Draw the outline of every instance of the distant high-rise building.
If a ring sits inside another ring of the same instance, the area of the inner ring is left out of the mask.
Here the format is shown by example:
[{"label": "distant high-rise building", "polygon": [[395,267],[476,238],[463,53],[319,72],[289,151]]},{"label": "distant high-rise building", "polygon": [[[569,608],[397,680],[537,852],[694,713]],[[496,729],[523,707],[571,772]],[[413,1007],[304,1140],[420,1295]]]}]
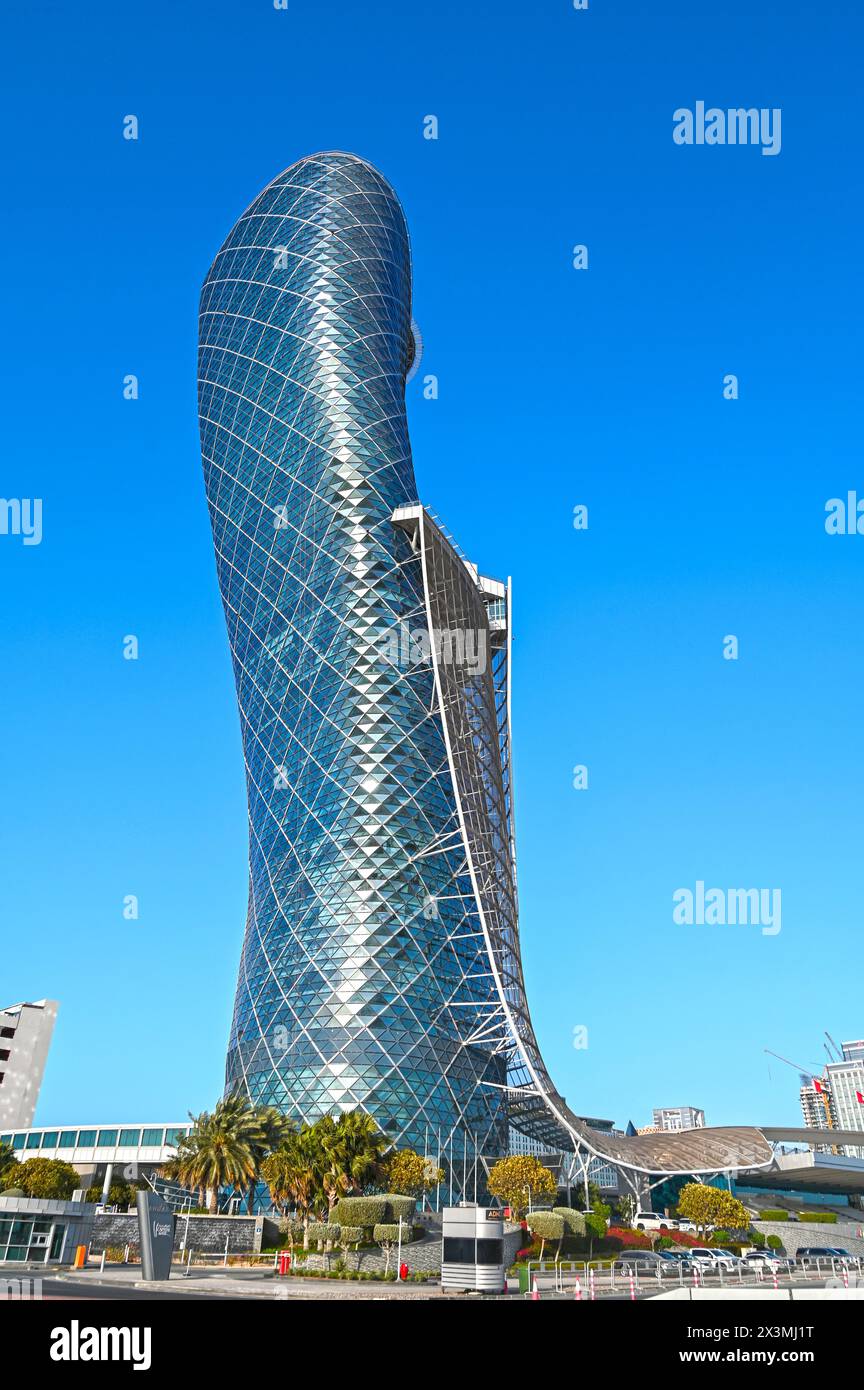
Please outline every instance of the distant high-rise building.
[{"label": "distant high-rise building", "polygon": [[844,1061],[829,1063],[824,1071],[830,1090],[832,1111],[835,1127],[839,1129],[861,1131],[863,1143],[859,1146],[844,1145],[842,1151],[849,1157],[864,1158],[864,1056],[859,1051],[861,1043],[843,1044]]},{"label": "distant high-rise building", "polygon": [[[834,1125],[830,1090],[824,1082],[820,1082],[822,1090],[817,1089],[814,1079],[801,1074],[800,1103],[805,1127],[829,1131]],[[826,1153],[831,1151],[831,1145],[816,1145],[816,1151]]]},{"label": "distant high-rise building", "polygon": [[864,1061],[864,1040],[856,1040],[858,1041],[845,1042],[841,1043],[841,1047],[843,1059],[848,1062]]},{"label": "distant high-rise building", "polygon": [[705,1127],[705,1114],[703,1110],[690,1106],[676,1106],[676,1107],[654,1108],[653,1113],[653,1127],[659,1132],[674,1132]]},{"label": "distant high-rise building", "polygon": [[57,1001],[47,1000],[10,1005],[0,1011],[0,1128],[28,1128],[32,1125],[58,1009]]}]

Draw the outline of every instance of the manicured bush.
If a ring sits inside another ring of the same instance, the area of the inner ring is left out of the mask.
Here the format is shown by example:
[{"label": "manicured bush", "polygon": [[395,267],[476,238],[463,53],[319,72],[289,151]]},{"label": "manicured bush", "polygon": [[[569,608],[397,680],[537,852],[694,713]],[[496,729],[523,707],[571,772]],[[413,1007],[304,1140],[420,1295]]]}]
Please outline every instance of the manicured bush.
[{"label": "manicured bush", "polygon": [[417,1203],[414,1197],[396,1194],[383,1194],[382,1198],[387,1204],[387,1214],[390,1219],[398,1223],[400,1215],[404,1222],[412,1223],[416,1210]]},{"label": "manicured bush", "polygon": [[[376,1223],[373,1229],[373,1237],[376,1242],[380,1244],[387,1241],[397,1242],[399,1238],[399,1229],[398,1224],[388,1223]],[[403,1232],[403,1242],[404,1240],[404,1230]]]},{"label": "manicured bush", "polygon": [[371,1227],[387,1220],[389,1213],[388,1198],[381,1196],[373,1197],[343,1197],[336,1204],[332,1213],[332,1220],[338,1224],[345,1224],[355,1226]]},{"label": "manicured bush", "polygon": [[284,1217],[279,1222],[279,1228],[280,1236],[284,1242],[302,1242],[303,1238],[303,1226],[302,1222],[293,1221]]},{"label": "manicured bush", "polygon": [[553,1209],[553,1214],[560,1216],[568,1233],[583,1238],[587,1236],[587,1228],[584,1213],[571,1208],[557,1207]]},{"label": "manicured bush", "polygon": [[565,1222],[561,1215],[553,1211],[538,1211],[529,1213],[527,1219],[533,1235],[544,1240],[560,1240],[563,1236],[565,1229]]},{"label": "manicured bush", "polygon": [[837,1214],[832,1212],[819,1213],[813,1212],[798,1212],[799,1221],[803,1222],[825,1224],[836,1224],[838,1220]]},{"label": "manicured bush", "polygon": [[788,1221],[790,1218],[790,1213],[782,1209],[763,1209],[752,1219],[762,1221]]},{"label": "manicured bush", "polygon": [[310,1240],[323,1241],[334,1241],[338,1239],[340,1231],[339,1225],[332,1223],[315,1222],[309,1224],[309,1236]]},{"label": "manicured bush", "polygon": [[782,1248],[782,1240],[776,1235],[772,1234],[767,1237],[767,1244],[770,1249],[774,1250],[778,1250]]},{"label": "manicured bush", "polygon": [[356,1226],[342,1225],[340,1228],[340,1234],[339,1238],[340,1242],[346,1242],[352,1244],[359,1244],[363,1238],[366,1227],[360,1226]]}]

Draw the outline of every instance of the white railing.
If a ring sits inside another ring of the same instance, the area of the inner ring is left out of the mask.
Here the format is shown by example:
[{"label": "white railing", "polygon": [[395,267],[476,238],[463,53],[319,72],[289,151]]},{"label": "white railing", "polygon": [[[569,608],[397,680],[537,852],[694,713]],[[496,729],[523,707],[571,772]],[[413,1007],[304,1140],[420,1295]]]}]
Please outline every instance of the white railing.
[{"label": "white railing", "polygon": [[669,1287],[762,1287],[773,1284],[776,1275],[777,1287],[787,1289],[810,1282],[824,1282],[827,1278],[842,1279],[845,1272],[860,1279],[864,1274],[864,1257],[814,1259],[799,1263],[791,1257],[781,1257],[781,1263],[750,1266],[746,1262],[736,1263],[732,1270],[719,1265],[701,1265],[660,1260],[657,1264],[621,1256],[611,1262],[568,1260],[531,1260],[526,1265],[528,1288],[523,1297],[531,1297],[535,1278],[540,1292],[552,1292],[559,1295],[575,1295],[577,1277],[580,1283],[583,1300],[588,1298],[592,1270],[595,1291],[599,1293],[631,1292],[631,1273],[635,1292],[657,1292]]}]

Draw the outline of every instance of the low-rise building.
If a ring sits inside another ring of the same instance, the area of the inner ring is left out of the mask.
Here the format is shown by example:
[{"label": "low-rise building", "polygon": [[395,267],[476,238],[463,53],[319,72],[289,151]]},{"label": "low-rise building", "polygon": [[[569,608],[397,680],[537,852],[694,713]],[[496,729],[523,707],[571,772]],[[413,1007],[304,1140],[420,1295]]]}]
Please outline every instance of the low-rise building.
[{"label": "low-rise building", "polygon": [[175,1154],[178,1138],[190,1131],[189,1121],[184,1124],[149,1123],[27,1128],[0,1131],[0,1142],[10,1145],[19,1161],[38,1156],[67,1161],[80,1173],[83,1188],[112,1179],[132,1181],[154,1173]]}]

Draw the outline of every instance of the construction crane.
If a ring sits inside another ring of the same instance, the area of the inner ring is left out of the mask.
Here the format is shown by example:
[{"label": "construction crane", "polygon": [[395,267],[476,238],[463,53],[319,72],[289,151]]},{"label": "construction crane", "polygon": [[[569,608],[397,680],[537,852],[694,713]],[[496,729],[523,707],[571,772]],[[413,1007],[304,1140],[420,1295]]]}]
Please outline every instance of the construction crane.
[{"label": "construction crane", "polygon": [[832,1129],[834,1128],[830,1105],[830,1093],[816,1077],[813,1069],[802,1067],[770,1049],[764,1048],[764,1052],[778,1059],[794,1069],[802,1080],[806,1077],[807,1080],[816,1083],[817,1094],[821,1097],[825,1111],[827,1128]]},{"label": "construction crane", "polygon": [[842,1052],[835,1041],[825,1029],[825,1036],[833,1047],[836,1054],[836,1061],[844,1061]]}]

